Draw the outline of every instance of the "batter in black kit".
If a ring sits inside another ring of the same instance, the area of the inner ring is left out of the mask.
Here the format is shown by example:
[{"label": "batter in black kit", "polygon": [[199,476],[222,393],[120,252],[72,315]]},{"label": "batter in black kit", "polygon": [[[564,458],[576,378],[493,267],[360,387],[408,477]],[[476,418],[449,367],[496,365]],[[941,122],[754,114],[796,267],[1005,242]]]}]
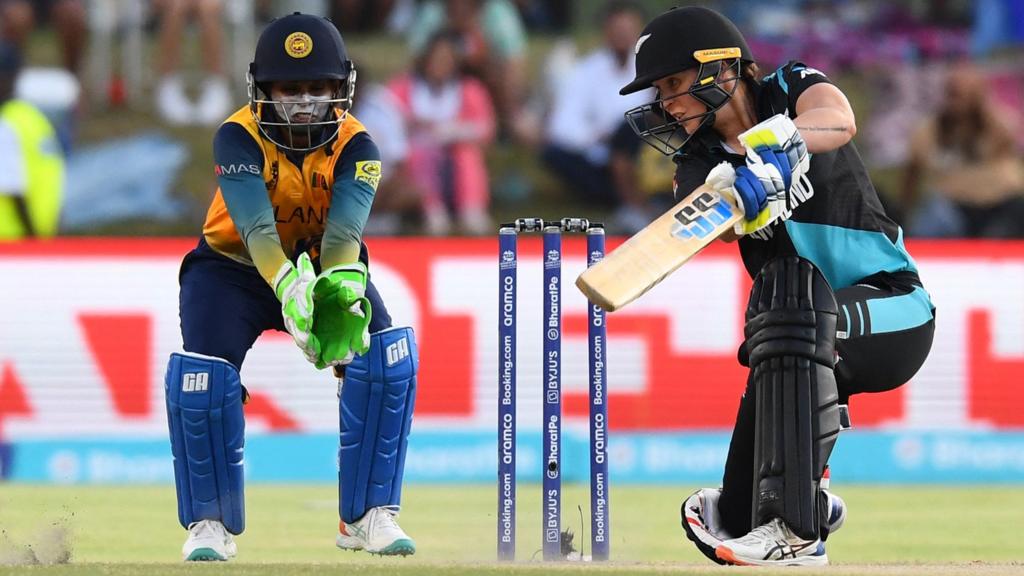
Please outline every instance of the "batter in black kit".
[{"label": "batter in black kit", "polygon": [[901,229],[886,215],[852,139],[856,132],[855,118],[846,97],[821,71],[793,61],[766,75],[759,69],[740,31],[726,17],[703,7],[674,8],[650,21],[635,45],[637,78],[621,90],[624,95],[652,86],[657,89],[657,100],[626,112],[627,121],[644,141],[671,157],[676,164],[675,193],[679,201],[704,183],[734,199],[745,216],[725,241],[737,240],[744,263],[753,280],[739,361],[751,369],[738,411],[721,488],[701,488],[682,503],[682,525],[688,537],[709,558],[721,564],[768,565],[827,565],[825,540],[842,525],[847,513],[844,501],[828,490],[828,460],[841,429],[849,424],[846,406],[853,394],[891,390],[907,382],[922,365],[930,349],[934,330],[934,306],[904,245]]}]

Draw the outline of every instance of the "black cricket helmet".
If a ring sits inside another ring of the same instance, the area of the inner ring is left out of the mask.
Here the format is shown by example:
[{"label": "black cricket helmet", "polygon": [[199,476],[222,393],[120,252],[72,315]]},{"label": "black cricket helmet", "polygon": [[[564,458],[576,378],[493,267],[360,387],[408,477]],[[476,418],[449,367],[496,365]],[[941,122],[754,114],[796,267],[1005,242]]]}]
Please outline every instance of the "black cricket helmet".
[{"label": "black cricket helmet", "polygon": [[[707,8],[693,6],[671,9],[654,18],[644,29],[635,46],[636,78],[620,90],[620,94],[626,95],[651,87],[656,80],[694,68],[698,71],[693,83],[686,91],[675,94],[658,94],[656,101],[631,109],[625,113],[626,120],[641,139],[664,154],[671,155],[682,149],[693,135],[702,128],[713,125],[715,112],[724,106],[733,94],[740,79],[742,62],[753,62],[751,53],[743,36],[732,22],[719,13]],[[688,93],[706,106],[708,110],[678,120],[663,109],[663,103]],[[693,134],[686,131],[684,123],[694,119],[702,120]],[[722,86],[730,83],[731,87],[727,89]]]},{"label": "black cricket helmet", "polygon": [[[313,150],[330,142],[335,138],[352,105],[356,81],[356,70],[348,55],[341,34],[331,21],[324,17],[296,13],[273,20],[258,38],[254,61],[250,64],[247,79],[250,109],[263,136],[282,149],[304,152]],[[313,98],[303,95],[296,99],[274,100],[269,93],[271,82],[311,81],[336,79],[338,87],[330,97],[323,99]],[[301,114],[301,122],[293,119]]]}]

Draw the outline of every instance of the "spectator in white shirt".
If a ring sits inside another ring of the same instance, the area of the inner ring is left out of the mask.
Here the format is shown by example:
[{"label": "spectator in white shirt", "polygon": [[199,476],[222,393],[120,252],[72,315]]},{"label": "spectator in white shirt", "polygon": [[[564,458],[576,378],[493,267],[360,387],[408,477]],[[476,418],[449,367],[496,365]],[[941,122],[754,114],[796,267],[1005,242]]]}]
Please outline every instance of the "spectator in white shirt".
[{"label": "spectator in white shirt", "polygon": [[633,48],[645,22],[645,14],[637,3],[626,0],[613,0],[606,5],[603,14],[603,45],[576,63],[568,75],[556,86],[543,155],[544,164],[572,190],[583,198],[618,209],[617,219],[638,220],[627,215],[638,210],[639,201],[624,173],[629,172],[639,148],[639,142],[624,121],[624,111],[653,99],[648,90],[623,97],[618,92],[619,87],[630,82],[635,75]]},{"label": "spectator in white shirt", "polygon": [[387,86],[369,81],[367,67],[361,66],[359,72],[361,98],[357,98],[354,114],[373,136],[381,155],[382,175],[374,198],[373,209],[364,229],[365,235],[391,235],[400,234],[407,229],[404,224],[413,213],[418,217],[423,194],[418,184],[410,173],[408,164],[409,152],[409,137],[404,118],[397,112],[402,104]]}]

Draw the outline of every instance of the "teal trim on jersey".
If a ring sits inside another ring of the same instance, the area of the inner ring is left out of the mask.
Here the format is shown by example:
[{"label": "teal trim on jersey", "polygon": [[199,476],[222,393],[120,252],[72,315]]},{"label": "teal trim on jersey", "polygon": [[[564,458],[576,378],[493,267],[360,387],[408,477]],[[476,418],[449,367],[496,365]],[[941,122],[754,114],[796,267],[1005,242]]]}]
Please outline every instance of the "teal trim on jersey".
[{"label": "teal trim on jersey", "polygon": [[785,76],[782,75],[782,69],[780,68],[775,74],[776,78],[778,78],[778,84],[786,94],[790,93],[790,83],[785,81]]},{"label": "teal trim on jersey", "polygon": [[777,77],[778,83],[786,95],[790,94],[789,93],[789,88],[788,83],[785,78],[784,71],[784,66],[778,68],[775,72],[765,78],[766,82],[770,77]]},{"label": "teal trim on jersey", "polygon": [[932,320],[934,316],[932,304],[928,293],[920,287],[915,287],[912,293],[885,298],[867,300],[866,304],[871,321],[871,334],[907,330],[920,326]]},{"label": "teal trim on jersey", "polygon": [[358,256],[364,228],[369,216],[376,191],[377,181],[372,181],[364,174],[357,177],[357,166],[365,162],[376,162],[379,170],[381,156],[378,148],[366,131],[353,136],[344,149],[334,168],[335,179],[332,189],[331,204],[326,220],[324,233],[321,244],[322,266],[329,267],[349,263]]},{"label": "teal trim on jersey", "polygon": [[368,218],[375,194],[373,187],[367,183],[355,180],[353,176],[354,169],[342,172],[343,178],[338,179],[333,185],[331,209],[328,214],[327,224],[330,231],[328,235],[334,237],[344,238],[358,242],[361,238],[363,229]]},{"label": "teal trim on jersey", "polygon": [[814,263],[822,272],[834,290],[851,286],[863,278],[881,272],[917,271],[916,265],[903,244],[902,229],[899,230],[895,245],[883,232],[859,230],[821,224],[806,223],[789,220],[785,222],[785,227],[798,254]]},{"label": "teal trim on jersey", "polygon": [[[321,254],[334,252],[340,245],[349,244],[357,247],[361,241],[363,230],[368,219],[375,193],[372,185],[354,179],[355,168],[353,167],[345,169],[333,184],[331,208],[328,213],[321,248]],[[328,267],[348,262],[326,262]]]}]

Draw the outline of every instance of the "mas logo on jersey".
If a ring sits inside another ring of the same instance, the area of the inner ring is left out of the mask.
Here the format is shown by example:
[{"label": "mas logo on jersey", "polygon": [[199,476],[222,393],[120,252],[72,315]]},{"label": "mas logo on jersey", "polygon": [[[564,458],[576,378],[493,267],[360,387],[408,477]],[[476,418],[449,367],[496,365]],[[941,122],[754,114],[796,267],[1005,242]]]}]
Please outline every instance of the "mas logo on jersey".
[{"label": "mas logo on jersey", "polygon": [[354,179],[368,184],[376,191],[381,177],[381,161],[360,161],[355,163],[355,172]]},{"label": "mas logo on jersey", "polygon": [[732,216],[732,208],[722,200],[718,193],[710,191],[704,191],[692,203],[684,207],[673,215],[676,221],[673,225],[670,234],[679,239],[703,238],[712,233],[716,227]]},{"label": "mas logo on jersey", "polygon": [[313,43],[311,38],[308,34],[301,32],[296,32],[289,35],[285,41],[285,50],[287,54],[293,58],[299,59],[307,57],[311,52],[313,48]]},{"label": "mas logo on jersey", "polygon": [[229,176],[243,173],[247,173],[259,176],[262,175],[262,171],[259,165],[253,164],[241,164],[221,165],[215,165],[215,174],[218,176]]}]

